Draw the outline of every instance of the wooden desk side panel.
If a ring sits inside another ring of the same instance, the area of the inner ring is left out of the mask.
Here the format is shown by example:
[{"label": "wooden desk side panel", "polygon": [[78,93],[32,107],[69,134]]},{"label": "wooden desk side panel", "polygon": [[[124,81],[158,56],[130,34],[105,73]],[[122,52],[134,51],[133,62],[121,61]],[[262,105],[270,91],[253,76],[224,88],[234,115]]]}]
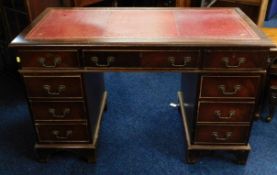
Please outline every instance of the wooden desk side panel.
[{"label": "wooden desk side panel", "polygon": [[88,133],[90,133],[92,137],[95,136],[95,132],[99,115],[101,105],[101,101],[103,97],[105,89],[104,84],[104,80],[103,73],[83,73],[83,80],[84,88],[86,95],[87,107],[89,118],[90,128],[91,132]]}]

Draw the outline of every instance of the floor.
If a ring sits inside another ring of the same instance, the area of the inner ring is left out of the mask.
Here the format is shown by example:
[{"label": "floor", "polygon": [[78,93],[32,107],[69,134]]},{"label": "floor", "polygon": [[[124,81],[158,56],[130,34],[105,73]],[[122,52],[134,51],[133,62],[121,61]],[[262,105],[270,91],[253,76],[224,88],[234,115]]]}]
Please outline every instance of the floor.
[{"label": "floor", "polygon": [[275,15],[275,16],[266,21],[265,20],[264,26],[269,27],[277,27],[277,15]]}]

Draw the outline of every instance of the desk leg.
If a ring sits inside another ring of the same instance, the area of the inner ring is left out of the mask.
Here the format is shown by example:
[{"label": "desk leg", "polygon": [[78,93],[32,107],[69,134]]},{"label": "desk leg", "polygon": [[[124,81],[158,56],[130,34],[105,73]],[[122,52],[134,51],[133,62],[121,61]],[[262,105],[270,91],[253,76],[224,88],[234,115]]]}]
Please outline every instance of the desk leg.
[{"label": "desk leg", "polygon": [[194,164],[198,161],[199,155],[199,151],[193,150],[187,150],[186,160],[188,164]]},{"label": "desk leg", "polygon": [[240,151],[236,152],[237,159],[237,163],[243,165],[245,165],[247,162],[248,157],[249,153],[249,150],[245,150],[247,151]]},{"label": "desk leg", "polygon": [[276,95],[274,94],[272,89],[270,87],[269,89],[269,93],[268,97],[269,101],[268,100],[269,110],[269,114],[266,118],[265,120],[268,122],[271,122],[272,118],[274,114],[276,102],[276,100],[274,96]]},{"label": "desk leg", "polygon": [[36,152],[37,160],[42,163],[47,163],[50,155],[54,152],[46,149],[36,149]]}]

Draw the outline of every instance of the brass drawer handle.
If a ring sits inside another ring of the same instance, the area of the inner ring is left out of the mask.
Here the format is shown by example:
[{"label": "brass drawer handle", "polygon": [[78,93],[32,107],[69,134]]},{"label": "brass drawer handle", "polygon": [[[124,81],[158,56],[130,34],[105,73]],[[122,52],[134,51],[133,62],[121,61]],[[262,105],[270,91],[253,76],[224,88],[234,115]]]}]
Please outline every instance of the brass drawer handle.
[{"label": "brass drawer handle", "polygon": [[230,68],[238,68],[242,65],[241,64],[245,63],[246,59],[247,58],[241,57],[239,57],[238,60],[238,64],[236,65],[230,65],[229,60],[229,58],[227,57],[223,57],[222,60],[225,64],[225,67]]},{"label": "brass drawer handle", "polygon": [[46,59],[44,57],[40,57],[38,60],[38,61],[42,67],[47,68],[56,68],[58,64],[62,63],[61,62],[61,58],[59,57],[55,57],[53,61],[53,64],[51,65],[47,65],[46,63]]},{"label": "brass drawer handle", "polygon": [[100,64],[99,62],[99,58],[96,56],[94,56],[89,59],[97,65],[95,66],[102,67],[107,67],[111,66],[111,63],[114,62],[115,58],[116,57],[110,56],[107,57],[107,61],[106,62],[108,63],[104,64]]},{"label": "brass drawer handle", "polygon": [[226,141],[232,136],[232,132],[226,132],[225,137],[220,137],[218,133],[219,132],[212,132],[212,136],[216,139],[214,140],[222,141]]},{"label": "brass drawer handle", "polygon": [[229,115],[226,117],[222,116],[222,114],[220,110],[215,110],[214,113],[219,119],[231,119],[236,113],[236,111],[235,110],[231,110],[229,111]]},{"label": "brass drawer handle", "polygon": [[187,65],[187,64],[191,62],[191,57],[184,57],[183,62],[183,64],[175,64],[175,62],[176,58],[172,56],[168,57],[169,64],[170,62],[171,64],[171,66],[176,67],[183,67]]},{"label": "brass drawer handle", "polygon": [[226,91],[225,85],[219,85],[218,87],[221,91],[223,95],[236,95],[239,91],[241,89],[241,85],[236,85],[233,87],[233,91],[229,92]]},{"label": "brass drawer handle", "polygon": [[48,111],[49,114],[51,114],[53,118],[65,118],[65,116],[69,114],[71,110],[69,109],[71,108],[66,108],[64,109],[62,114],[56,114],[56,109],[52,108],[49,108]]},{"label": "brass drawer handle", "polygon": [[59,85],[58,88],[57,92],[51,92],[51,86],[49,85],[43,85],[43,89],[47,92],[48,95],[57,96],[58,96],[64,91],[65,91],[66,86],[64,85]]},{"label": "brass drawer handle", "polygon": [[57,139],[68,139],[72,134],[73,133],[72,130],[67,130],[64,136],[62,136],[60,135],[60,131],[56,130],[53,130],[52,133],[56,138]]}]

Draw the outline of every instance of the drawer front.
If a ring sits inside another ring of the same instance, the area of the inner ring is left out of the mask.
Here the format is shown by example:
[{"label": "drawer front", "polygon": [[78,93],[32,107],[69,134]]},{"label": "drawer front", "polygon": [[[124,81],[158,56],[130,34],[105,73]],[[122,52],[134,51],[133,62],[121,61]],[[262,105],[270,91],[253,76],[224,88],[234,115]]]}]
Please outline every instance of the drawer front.
[{"label": "drawer front", "polygon": [[200,102],[199,105],[197,121],[200,122],[247,122],[247,123],[251,122],[251,121],[253,114],[254,106],[254,102],[245,103],[217,102]]},{"label": "drawer front", "polygon": [[26,69],[31,68],[37,68],[42,69],[40,68],[49,69],[59,69],[79,67],[78,52],[74,50],[54,51],[49,50],[51,51],[19,51],[19,55],[21,59],[21,65],[23,69],[26,68]]},{"label": "drawer front", "polygon": [[202,76],[201,81],[201,89],[200,98],[243,98],[254,99],[256,96],[257,92],[260,82],[260,77],[258,76],[206,76]]},{"label": "drawer front", "polygon": [[139,64],[140,60],[139,53],[137,52],[125,52],[105,51],[100,52],[92,51],[85,51],[84,50],[83,55],[85,62],[85,67],[97,67],[101,68],[108,67],[137,67],[141,64]]},{"label": "drawer front", "polygon": [[41,124],[36,124],[37,133],[39,142],[87,142],[89,141],[88,130],[87,126],[84,122],[84,124],[59,124],[55,125]]},{"label": "drawer front", "polygon": [[204,53],[203,66],[205,68],[218,68],[237,69],[250,69],[265,68],[266,64],[267,52],[261,51],[230,51],[214,50],[212,51],[205,51]]},{"label": "drawer front", "polygon": [[245,144],[248,142],[249,130],[249,126],[226,126],[206,125],[198,125],[197,127],[196,125],[195,138],[195,143],[200,144]]},{"label": "drawer front", "polygon": [[152,68],[150,67],[157,68],[192,68],[197,67],[200,55],[200,51],[158,51],[126,52],[122,52],[108,51],[104,52],[88,51],[84,51],[85,66],[90,67],[147,67]]},{"label": "drawer front", "polygon": [[167,52],[163,51],[157,52],[159,51],[154,51],[152,52],[145,52],[141,53],[141,65],[144,67],[156,67],[175,68],[194,68],[198,66],[200,51],[169,51]]},{"label": "drawer front", "polygon": [[62,102],[56,101],[51,102],[43,101],[31,101],[31,107],[33,116],[35,121],[60,121],[60,120],[64,121],[75,120],[86,120],[85,103],[81,101],[80,102],[60,101]]},{"label": "drawer front", "polygon": [[71,97],[83,97],[81,76],[52,76],[54,77],[48,76],[25,76],[24,79],[26,87],[27,92],[29,97],[42,97],[40,98],[48,97],[52,98]]}]

